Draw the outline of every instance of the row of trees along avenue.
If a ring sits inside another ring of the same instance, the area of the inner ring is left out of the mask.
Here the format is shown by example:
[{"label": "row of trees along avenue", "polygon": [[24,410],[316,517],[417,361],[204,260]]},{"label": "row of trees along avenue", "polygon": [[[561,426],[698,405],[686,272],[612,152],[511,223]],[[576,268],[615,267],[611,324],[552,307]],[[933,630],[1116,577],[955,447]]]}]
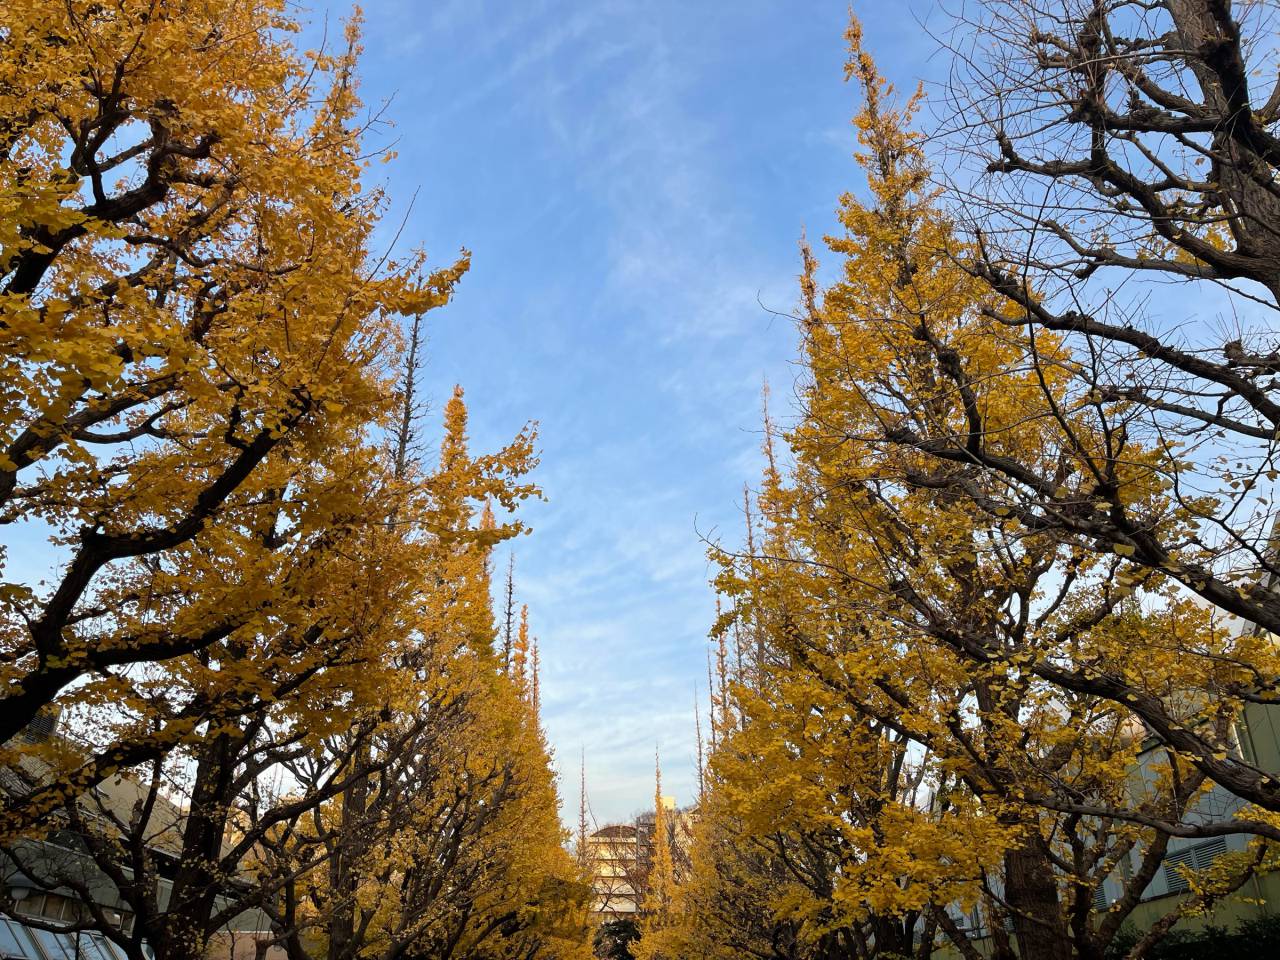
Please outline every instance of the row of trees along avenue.
[{"label": "row of trees along avenue", "polygon": [[[1273,876],[1280,836],[1280,775],[1249,743],[1250,723],[1280,708],[1280,567],[1273,516],[1280,405],[1280,98],[1274,0],[974,0],[947,14],[947,84],[903,98],[884,81],[853,23],[847,74],[858,97],[856,156],[866,189],[842,196],[826,272],[801,244],[798,409],[779,428],[765,411],[763,479],[746,497],[744,542],[711,546],[721,604],[709,747],[690,849],[671,850],[659,786],[653,870],[633,951],[639,960],[1144,959],[1184,920]],[[0,7],[0,521],[7,533],[0,586],[0,867],[75,907],[54,920],[5,902],[29,927],[104,936],[131,960],[189,960],[248,930],[254,954],[297,960],[574,960],[590,953],[588,865],[567,855],[538,707],[538,655],[510,580],[497,618],[491,580],[494,549],[522,532],[518,504],[536,495],[532,429],[493,454],[471,453],[461,390],[446,404],[438,456],[418,438],[424,314],[449,302],[468,257],[440,269],[375,242],[388,199],[366,183],[372,118],[358,99],[359,17],[319,52],[299,54],[287,0],[9,0]],[[1176,859],[1208,841],[1222,848],[1206,865]],[[1151,899],[1156,880],[1183,896]]]},{"label": "row of trees along avenue", "polygon": [[[1275,868],[1280,829],[1280,780],[1251,753],[1242,722],[1280,702],[1280,598],[1272,518],[1280,389],[1275,326],[1280,286],[1280,88],[1276,83],[1276,5],[1215,0],[991,0],[959,6],[947,35],[950,83],[902,98],[882,79],[854,23],[847,74],[862,103],[854,124],[866,190],[840,198],[842,233],[825,241],[840,273],[823,285],[816,256],[802,246],[798,413],[785,431],[765,416],[765,476],[747,502],[745,542],[712,548],[726,610],[713,630],[737,650],[716,695],[712,749],[689,876],[643,926],[638,958],[867,958],[951,956],[1058,960],[1148,956],[1179,920],[1208,908]],[[1169,866],[1170,843],[1220,839],[1226,852],[1201,871]],[[1186,896],[1144,903],[1151,881],[1175,876]]]},{"label": "row of trees along avenue", "polygon": [[[256,953],[303,958],[570,958],[584,955],[586,892],[563,845],[548,752],[539,728],[527,626],[496,628],[490,595],[490,553],[523,529],[511,512],[532,494],[533,433],[490,455],[469,452],[461,390],[447,403],[438,458],[416,441],[422,315],[448,302],[468,259],[430,272],[421,256],[382,252],[373,241],[387,198],[362,180],[379,153],[357,92],[358,18],[318,53],[296,53],[292,5],[280,0],[119,0],[115,2],[12,0],[0,6],[0,515],[12,551],[52,536],[57,552],[48,581],[16,568],[0,586],[0,765],[6,772],[0,843],[6,875],[79,902],[72,924],[24,916],[29,927],[97,932],[132,959],[190,960],[251,917]],[[57,718],[58,736],[31,736]]]}]

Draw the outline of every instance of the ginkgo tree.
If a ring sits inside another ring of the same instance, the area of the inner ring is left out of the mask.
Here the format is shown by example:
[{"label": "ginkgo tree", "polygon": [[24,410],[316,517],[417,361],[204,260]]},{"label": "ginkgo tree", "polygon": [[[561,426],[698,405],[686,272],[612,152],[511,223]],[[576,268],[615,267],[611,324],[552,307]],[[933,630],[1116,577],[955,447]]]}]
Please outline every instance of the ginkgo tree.
[{"label": "ginkgo tree", "polygon": [[[1280,255],[1273,224],[1280,210],[1275,174],[1280,158],[1280,89],[1274,81],[1274,4],[1202,0],[1055,3],[991,0],[982,14],[958,26],[956,41],[974,54],[956,57],[957,72],[938,135],[958,148],[954,167],[983,174],[952,187],[953,206],[975,246],[967,268],[1006,298],[990,315],[1013,332],[1073,343],[1072,373],[1094,421],[1117,438],[1108,449],[1082,442],[1072,451],[1071,472],[1060,480],[1020,461],[965,457],[1003,490],[999,501],[1029,523],[1070,537],[1083,548],[1119,552],[1143,567],[1161,571],[1222,610],[1273,632],[1280,630],[1271,492],[1278,475],[1273,441],[1280,418],[1274,374]],[[1134,501],[1109,473],[1110,460],[1122,457],[1124,433],[1164,452],[1156,467],[1176,497],[1162,513]],[[952,459],[964,445],[932,436],[936,455]],[[1255,697],[1274,701],[1274,674],[1257,678]],[[1195,519],[1192,525],[1162,522],[1174,508]],[[1065,443],[1072,439],[1067,423],[1053,427]]]},{"label": "ginkgo tree", "polygon": [[[814,257],[806,248],[800,317],[804,366],[798,423],[787,433],[790,463],[776,463],[767,422],[767,468],[757,507],[763,526],[741,551],[718,550],[721,589],[766,652],[742,695],[744,729],[726,742],[747,756],[730,781],[744,812],[761,789],[752,771],[768,767],[781,793],[759,805],[755,833],[800,836],[824,823],[832,834],[830,882],[807,890],[809,935],[842,929],[875,952],[928,954],[935,929],[967,956],[977,956],[973,932],[962,929],[954,911],[977,903],[998,956],[1101,957],[1155,876],[1172,837],[1236,835],[1235,847],[1189,904],[1176,905],[1129,954],[1138,958],[1193,905],[1236,890],[1270,855],[1274,818],[1242,807],[1237,818],[1208,824],[1191,812],[1219,774],[1263,776],[1233,746],[1251,675],[1270,670],[1274,652],[1266,641],[1189,600],[1174,580],[1130,567],[1122,554],[1089,551],[1000,505],[998,484],[962,456],[938,457],[942,443],[963,444],[980,421],[982,456],[1026,465],[1065,484],[1078,446],[1117,450],[1108,467],[1133,509],[1164,515],[1168,530],[1196,522],[1178,509],[1160,470],[1167,452],[1110,433],[1077,402],[1070,344],[1000,323],[1003,295],[965,265],[972,255],[938,199],[911,117],[919,97],[897,106],[853,25],[849,71],[865,102],[856,120],[871,201],[841,198],[842,235],[827,242],[842,259],[840,279],[820,291]],[[930,927],[880,925],[881,917],[911,914],[930,917]],[[1119,889],[1100,918],[1092,904]]]},{"label": "ginkgo tree", "polygon": [[[93,750],[79,754],[65,784],[54,779],[6,806],[5,832],[22,829],[112,771],[156,758],[206,724],[230,720],[261,697],[279,698],[321,667],[342,632],[345,602],[312,603],[318,583],[343,582],[342,567],[369,525],[385,520],[384,486],[372,434],[393,411],[397,313],[423,312],[446,302],[467,260],[423,277],[419,256],[396,262],[375,256],[369,242],[385,200],[360,184],[364,160],[354,69],[357,45],[354,23],[340,52],[298,57],[283,37],[294,27],[279,2],[146,4],[20,3],[6,4],[2,17],[0,332],[3,339],[0,510],[8,529],[52,534],[64,560],[46,584],[22,570],[5,571],[0,739],[8,740],[43,711],[59,711],[72,724],[96,704],[118,703],[136,722],[104,728],[95,722]],[[164,682],[184,678],[162,695],[149,685],[150,665],[160,663]],[[274,648],[249,638],[275,634]]]},{"label": "ginkgo tree", "polygon": [[[439,463],[418,464],[412,441],[422,316],[449,301],[469,259],[429,272],[423,256],[383,253],[372,242],[388,200],[363,182],[368,163],[387,156],[365,137],[370,121],[358,97],[359,17],[350,21],[336,50],[296,51],[294,10],[284,0],[126,1],[114,4],[14,2],[0,13],[0,519],[11,533],[52,539],[59,560],[47,580],[9,565],[0,589],[0,761],[6,772],[0,843],[6,864],[79,903],[74,929],[98,931],[132,959],[198,957],[237,916],[260,915],[258,952],[277,945],[292,957],[416,956],[577,957],[586,946],[585,896],[563,847],[549,754],[536,715],[537,681],[509,676],[496,644],[488,568],[493,547],[524,529],[511,513],[537,489],[524,476],[535,463],[531,430],[494,454],[470,453],[461,390],[448,402]],[[127,927],[99,902],[105,886],[133,918]],[[33,720],[56,715],[60,735],[41,737]]]},{"label": "ginkgo tree", "polygon": [[[844,278],[821,301],[808,297],[805,310],[811,318],[837,310],[849,320],[807,326],[807,348],[816,368],[843,392],[860,418],[854,425],[838,406],[832,419],[817,408],[804,442],[817,453],[856,449],[911,502],[955,506],[959,531],[930,543],[934,554],[949,545],[953,564],[982,552],[973,533],[1036,550],[1067,577],[1045,603],[1058,619],[1075,612],[1043,654],[1026,657],[1023,667],[1040,680],[1078,696],[1104,698],[1131,712],[1155,735],[1225,789],[1273,814],[1277,781],[1236,751],[1235,722],[1248,705],[1267,701],[1269,678],[1280,674],[1280,649],[1264,636],[1217,613],[1207,628],[1152,636],[1147,643],[1081,655],[1071,632],[1109,615],[1126,602],[1163,596],[1175,608],[1188,602],[1184,578],[1134,563],[1130,546],[1099,550],[1053,525],[1040,522],[1010,502],[1008,480],[982,463],[989,457],[1035,482],[1065,489],[1095,469],[1154,537],[1199,537],[1204,502],[1192,500],[1168,478],[1178,468],[1165,444],[1143,444],[1146,408],[1121,398],[1105,399],[1077,377],[1079,351],[1057,334],[1002,322],[1009,300],[974,271],[980,248],[966,243],[935,202],[919,143],[882,113],[890,131],[880,155],[876,205],[866,209],[847,198],[841,216],[849,235],[832,243],[836,253],[847,254]],[[948,620],[949,612],[901,592],[921,619],[943,613],[934,626],[952,647],[980,660],[991,655],[985,633]],[[903,529],[914,535],[925,528],[920,517],[907,514]],[[1134,677],[1129,662],[1144,661],[1146,677]],[[1263,816],[1252,825],[1274,837],[1274,829]],[[1028,594],[1028,614],[1040,594]]]},{"label": "ginkgo tree", "polygon": [[[936,138],[956,147],[948,169],[961,171],[940,201],[954,213],[966,242],[960,261],[996,296],[981,308],[1007,335],[1028,345],[1028,362],[1043,378],[1042,395],[1025,415],[1038,418],[1058,457],[1052,462],[1001,447],[1000,423],[971,408],[963,424],[922,423],[884,439],[926,454],[919,476],[972,500],[989,519],[1008,517],[1069,542],[1079,551],[1123,558],[1127,577],[1158,574],[1240,621],[1243,630],[1280,630],[1280,599],[1276,594],[1275,509],[1277,399],[1275,322],[1280,269],[1275,233],[1280,89],[1265,78],[1274,73],[1273,4],[1193,0],[1050,3],[983,3],[984,14],[957,23],[956,75]],[[1273,813],[1280,811],[1280,780],[1238,762],[1218,738],[1199,739],[1155,703],[1111,678],[1099,678],[1091,692],[1126,698],[1149,725],[1225,788]],[[1278,672],[1270,649],[1257,649],[1239,658],[1240,671],[1221,687],[1233,700],[1274,707]],[[962,363],[948,370],[956,410],[964,390],[979,389],[981,374]],[[1159,498],[1144,495],[1153,483],[1165,491]]]}]

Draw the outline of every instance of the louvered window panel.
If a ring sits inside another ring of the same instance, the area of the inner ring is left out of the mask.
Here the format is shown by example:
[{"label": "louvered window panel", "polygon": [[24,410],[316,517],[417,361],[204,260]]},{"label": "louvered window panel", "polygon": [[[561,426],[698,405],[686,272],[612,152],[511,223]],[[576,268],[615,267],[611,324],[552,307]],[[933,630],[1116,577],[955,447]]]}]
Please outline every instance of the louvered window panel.
[{"label": "louvered window panel", "polygon": [[1189,890],[1189,884],[1179,868],[1184,867],[1195,872],[1207,869],[1221,856],[1227,852],[1226,839],[1219,837],[1167,854],[1165,858],[1164,873],[1169,893],[1181,893]]},{"label": "louvered window panel", "polygon": [[1105,912],[1109,906],[1109,902],[1104,885],[1100,884],[1093,892],[1093,909],[1097,912]]}]

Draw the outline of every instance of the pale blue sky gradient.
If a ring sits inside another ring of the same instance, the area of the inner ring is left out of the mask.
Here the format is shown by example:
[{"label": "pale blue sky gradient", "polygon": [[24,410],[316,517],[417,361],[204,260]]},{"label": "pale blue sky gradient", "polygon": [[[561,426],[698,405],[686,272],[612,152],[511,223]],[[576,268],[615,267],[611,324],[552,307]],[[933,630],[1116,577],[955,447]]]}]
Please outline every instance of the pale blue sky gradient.
[{"label": "pale blue sky gradient", "polygon": [[[474,447],[494,450],[532,420],[540,424],[538,480],[549,499],[524,511],[533,533],[516,543],[516,585],[542,649],[543,720],[556,756],[567,819],[576,819],[579,752],[585,751],[592,812],[599,823],[621,819],[652,805],[654,747],[663,755],[664,792],[688,804],[695,791],[694,690],[705,707],[707,632],[715,613],[703,536],[740,539],[742,488],[760,475],[760,392],[766,376],[774,388],[773,412],[785,422],[791,403],[796,337],[786,313],[796,304],[801,230],[815,240],[835,229],[838,196],[860,184],[852,154],[854,95],[842,82],[848,6],[840,0],[366,0],[362,95],[393,127],[379,126],[374,141],[395,144],[396,160],[373,170],[393,199],[382,236],[406,248],[423,245],[442,266],[466,246],[475,257],[452,305],[429,316],[426,389],[433,427],[455,382],[467,390]],[[935,46],[903,3],[856,4],[884,72],[906,89],[930,72]],[[64,560],[37,522],[10,533],[6,569],[35,586]],[[316,0],[297,11],[307,24],[298,44],[338,43],[349,4]]]},{"label": "pale blue sky gradient", "polygon": [[[455,381],[466,387],[476,446],[496,447],[529,420],[539,420],[542,464],[536,475],[550,500],[526,511],[535,532],[517,544],[516,583],[542,647],[545,724],[562,772],[566,809],[576,811],[579,750],[585,750],[592,810],[599,822],[628,816],[651,802],[654,748],[662,750],[666,791],[685,804],[694,795],[694,691],[705,693],[705,637],[715,610],[701,533],[738,537],[742,484],[758,477],[760,384],[769,377],[781,415],[790,405],[795,336],[791,323],[761,308],[789,311],[796,302],[797,239],[832,231],[838,195],[858,184],[850,119],[856,101],[843,82],[845,1],[693,0],[543,0],[539,2],[373,0],[367,4],[362,93],[371,106],[387,101],[399,158],[382,170],[401,217],[416,191],[401,243],[424,245],[441,264],[464,245],[474,252],[474,266],[451,307],[432,315],[427,376],[436,411]],[[926,73],[934,46],[902,5],[887,3],[858,9],[885,71],[907,88]],[[334,4],[311,15],[335,36],[345,6]]]}]

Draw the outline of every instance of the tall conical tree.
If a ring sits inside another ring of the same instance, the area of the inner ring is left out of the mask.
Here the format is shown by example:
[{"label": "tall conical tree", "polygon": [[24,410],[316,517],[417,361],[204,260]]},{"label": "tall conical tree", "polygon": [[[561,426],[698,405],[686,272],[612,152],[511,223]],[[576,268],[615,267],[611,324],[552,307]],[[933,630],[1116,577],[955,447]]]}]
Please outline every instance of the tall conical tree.
[{"label": "tall conical tree", "polygon": [[592,866],[588,840],[589,826],[589,817],[585,763],[585,748],[581,752],[580,765],[580,790],[578,819],[576,841],[576,853],[579,871],[583,878],[589,881],[592,870]]},{"label": "tall conical tree", "polygon": [[[860,82],[864,105],[856,120],[871,201],[846,194],[839,213],[846,235],[828,242],[844,259],[842,278],[819,298],[807,250],[801,325],[805,368],[799,420],[773,455],[773,427],[766,425],[766,475],[756,505],[760,527],[748,537],[749,558],[724,554],[721,586],[767,654],[761,683],[734,686],[737,723],[725,729],[714,767],[730,809],[758,839],[789,835],[825,861],[790,893],[769,892],[776,918],[799,918],[806,938],[869,936],[877,951],[905,954],[932,919],[967,957],[978,949],[947,913],[952,903],[982,904],[996,955],[1042,959],[1103,955],[1159,866],[1167,838],[1144,811],[1162,809],[1179,818],[1199,774],[1171,752],[1157,761],[1141,756],[1143,726],[1114,699],[1122,688],[1155,710],[1192,716],[1208,738],[1226,713],[1196,712],[1207,685],[1229,686],[1211,662],[1182,655],[1182,636],[1217,656],[1234,650],[1202,613],[1157,584],[1125,582],[1122,559],[1095,557],[1001,507],[1002,492],[971,467],[985,457],[1037,463],[1070,493],[1080,477],[1049,424],[1064,425],[1083,446],[1120,445],[1117,477],[1136,498],[1159,499],[1134,438],[1098,434],[1081,404],[1060,392],[1074,360],[1047,335],[1031,344],[992,315],[1001,305],[956,262],[965,252],[934,196],[920,138],[908,128],[916,98],[898,109],[852,27],[849,74]],[[1138,811],[1109,812],[1135,802],[1134,771],[1154,762],[1164,766],[1144,784]],[[1104,915],[1093,914],[1092,897],[1104,884],[1126,890]],[[933,456],[941,436],[973,441],[950,461]],[[1125,877],[1113,865],[1140,850],[1143,865]],[[1124,599],[1138,586],[1151,600],[1150,611]],[[1088,857],[1061,857],[1064,848],[1089,852]]]},{"label": "tall conical tree", "polygon": [[713,676],[712,659],[710,648],[706,652],[706,665],[707,685],[709,704],[709,734],[710,746],[713,754],[717,748],[718,742],[717,701]]},{"label": "tall conical tree", "polygon": [[652,860],[642,905],[641,938],[633,950],[637,960],[677,960],[678,954],[673,951],[673,946],[680,942],[677,879],[675,874],[672,845],[674,823],[663,796],[660,757],[655,749],[655,772],[654,821],[652,843]]},{"label": "tall conical tree", "polygon": [[515,632],[514,553],[510,553],[508,560],[504,591],[504,603],[502,637],[502,661],[504,670],[509,670],[513,651]]},{"label": "tall conical tree", "polygon": [[670,910],[674,893],[675,881],[671,844],[671,833],[672,827],[662,791],[662,780],[660,758],[655,750],[655,793],[654,797],[655,813],[653,844],[653,862],[646,899],[646,910],[651,913],[662,913]]},{"label": "tall conical tree", "polygon": [[540,726],[540,656],[538,642],[536,636],[531,643],[530,676],[530,700],[535,724]]},{"label": "tall conical tree", "polygon": [[510,673],[522,696],[527,693],[530,644],[528,621],[528,604],[522,604],[520,612],[519,625],[512,653]]},{"label": "tall conical tree", "polygon": [[695,685],[694,696],[694,711],[695,727],[698,798],[699,804],[703,799],[706,789],[705,748],[700,717],[699,699]]}]

